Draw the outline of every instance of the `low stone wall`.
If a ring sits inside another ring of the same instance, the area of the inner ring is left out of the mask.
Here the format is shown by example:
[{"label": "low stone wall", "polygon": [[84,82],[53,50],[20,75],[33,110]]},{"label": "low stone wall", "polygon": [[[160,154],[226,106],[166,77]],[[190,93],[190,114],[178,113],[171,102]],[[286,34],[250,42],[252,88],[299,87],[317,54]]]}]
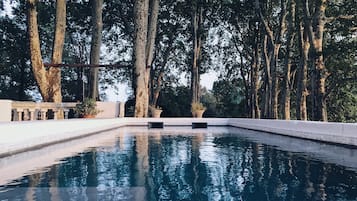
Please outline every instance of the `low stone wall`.
[{"label": "low stone wall", "polygon": [[[58,113],[63,111],[64,115],[64,119],[68,119],[70,110],[73,110],[76,106],[76,102],[53,103],[45,102],[19,101],[4,100],[0,100],[0,122],[38,120],[57,119]],[[118,102],[101,102],[97,101],[97,108],[101,111],[96,118],[109,118],[124,117],[125,113],[124,104],[126,103]]]}]

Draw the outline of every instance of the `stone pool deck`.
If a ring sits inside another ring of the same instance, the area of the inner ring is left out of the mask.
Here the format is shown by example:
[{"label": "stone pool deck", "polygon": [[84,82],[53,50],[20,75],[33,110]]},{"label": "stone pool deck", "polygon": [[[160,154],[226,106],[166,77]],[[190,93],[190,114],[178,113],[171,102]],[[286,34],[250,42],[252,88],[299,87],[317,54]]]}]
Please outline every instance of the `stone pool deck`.
[{"label": "stone pool deck", "polygon": [[0,157],[3,157],[42,147],[48,145],[70,140],[113,129],[128,126],[148,126],[148,122],[162,122],[164,127],[177,126],[191,127],[193,122],[198,123],[206,122],[208,126],[227,126],[267,132],[282,135],[325,142],[334,143],[353,146],[357,147],[357,124],[335,123],[297,121],[270,120],[215,118],[120,118],[113,119],[82,119],[38,121],[15,122],[5,123],[0,123]]}]

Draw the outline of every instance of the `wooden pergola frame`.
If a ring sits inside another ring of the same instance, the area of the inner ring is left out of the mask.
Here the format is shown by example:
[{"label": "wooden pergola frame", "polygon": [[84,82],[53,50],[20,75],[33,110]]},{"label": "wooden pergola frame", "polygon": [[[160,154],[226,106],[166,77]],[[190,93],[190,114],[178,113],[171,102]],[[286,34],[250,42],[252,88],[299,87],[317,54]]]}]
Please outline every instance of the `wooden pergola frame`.
[{"label": "wooden pergola frame", "polygon": [[128,68],[132,66],[128,64],[60,64],[44,63],[44,66],[47,67],[53,67],[60,68],[64,67],[75,68],[83,68],[87,67],[92,68]]},{"label": "wooden pergola frame", "polygon": [[[59,68],[67,67],[70,68],[81,68],[83,71],[84,74],[84,68],[118,68],[116,69],[125,68],[129,68],[133,66],[127,63],[121,64],[59,64],[47,63],[43,63],[44,66],[48,68],[50,67]],[[82,96],[84,100],[85,95],[85,91],[84,82],[82,79]]]}]

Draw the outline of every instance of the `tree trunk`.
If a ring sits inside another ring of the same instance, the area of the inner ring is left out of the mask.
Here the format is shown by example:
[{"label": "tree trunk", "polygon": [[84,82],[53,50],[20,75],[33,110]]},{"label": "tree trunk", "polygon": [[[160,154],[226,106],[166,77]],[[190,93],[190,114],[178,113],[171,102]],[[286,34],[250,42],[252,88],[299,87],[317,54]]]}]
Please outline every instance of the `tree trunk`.
[{"label": "tree trunk", "polygon": [[271,97],[271,84],[272,82],[270,72],[270,59],[268,51],[267,42],[268,42],[268,38],[265,34],[263,44],[263,52],[265,65],[264,72],[264,107],[262,115],[263,118],[269,118],[271,109],[270,110],[271,105],[271,101],[270,103]]},{"label": "tree trunk", "polygon": [[[90,64],[99,64],[100,58],[100,50],[102,38],[103,23],[102,22],[102,14],[103,0],[91,0],[92,12],[92,25],[93,25],[91,46],[90,59]],[[89,96],[95,100],[99,100],[99,92],[98,79],[99,69],[97,68],[91,68],[90,71],[90,81],[89,79],[90,86],[89,84],[90,89],[89,91],[90,95]]]},{"label": "tree trunk", "polygon": [[[150,18],[148,26],[148,34],[146,50],[146,77],[145,81],[148,88],[148,97],[150,97],[150,92],[153,86],[152,85],[150,81],[151,79],[152,65],[154,56],[155,44],[157,32],[157,26],[159,10],[159,0],[150,0]],[[150,102],[149,98],[148,101]]]},{"label": "tree trunk", "polygon": [[[161,91],[162,82],[164,77],[165,73],[166,66],[170,56],[170,54],[173,50],[174,37],[176,37],[174,34],[174,32],[170,32],[168,36],[168,40],[167,45],[168,43],[167,49],[162,50],[163,54],[163,60],[156,68],[152,70],[152,77],[150,77],[151,81],[151,89],[152,93],[150,99],[151,97],[150,103],[151,105],[156,106],[158,101],[159,95]],[[155,75],[154,72],[156,70],[160,71],[159,72],[157,76],[153,76]],[[162,49],[163,49],[163,47],[159,47]]]},{"label": "tree trunk", "polygon": [[[234,43],[237,50],[239,54],[240,62],[240,75],[242,79],[244,87],[244,93],[246,102],[245,103],[246,111],[247,111],[246,113],[250,114],[251,108],[251,100],[250,102],[251,97],[249,93],[250,92],[249,85],[249,83],[248,85],[251,76],[250,74],[245,72],[243,68],[244,68],[244,64],[243,53],[240,49],[239,45],[236,43]],[[252,70],[253,69],[250,69],[250,73]]]},{"label": "tree trunk", "polygon": [[326,21],[325,11],[327,4],[327,0],[321,0],[316,2],[314,9],[315,12],[311,17],[309,9],[313,5],[309,5],[308,1],[304,0],[304,16],[305,26],[307,26],[308,34],[311,45],[310,47],[311,51],[310,57],[313,62],[313,75],[311,81],[312,81],[313,115],[313,120],[320,121],[327,121],[327,109],[326,100],[325,93],[326,95],[325,85],[325,81],[327,77],[327,70],[324,63],[323,52],[323,38],[324,28]]},{"label": "tree trunk", "polygon": [[44,67],[41,52],[39,35],[38,28],[37,17],[36,0],[28,0],[29,11],[28,16],[28,24],[29,38],[31,59],[32,69],[42,97],[45,102],[49,100],[49,93],[48,95],[49,87],[47,77],[46,69]]},{"label": "tree trunk", "polygon": [[156,78],[156,84],[154,84],[154,76],[150,79],[152,79],[152,98],[150,102],[151,105],[156,106],[157,106],[157,104],[159,96],[161,89],[162,82],[164,75],[166,65],[168,61],[169,55],[172,50],[172,46],[173,38],[171,37],[168,49],[164,52],[164,59],[162,63],[160,64],[160,68],[158,76]]},{"label": "tree trunk", "polygon": [[21,69],[20,82],[18,88],[18,95],[17,99],[20,101],[25,101],[27,99],[25,91],[25,84],[27,83],[26,76],[25,76],[27,72],[25,71],[27,59],[23,57],[22,56],[20,63],[20,71]]},{"label": "tree trunk", "polygon": [[[48,71],[44,68],[42,57],[40,45],[40,40],[38,30],[37,15],[36,4],[36,0],[28,0],[29,13],[28,14],[28,29],[29,33],[30,49],[32,69],[41,94],[43,101],[48,102],[54,102],[58,103],[62,102],[61,85],[61,72],[60,68],[50,67]],[[54,39],[52,59],[52,63],[61,63],[62,61],[63,48],[65,35],[66,23],[66,0],[57,0],[56,5],[56,19]],[[63,118],[63,114],[60,112],[57,118]]]},{"label": "tree trunk", "polygon": [[[240,58],[241,64],[240,73],[243,81],[244,89],[245,89],[244,92],[246,101],[246,105],[245,105],[247,113],[249,114],[250,108],[251,107],[250,102],[249,87],[248,83],[249,83],[249,75],[248,73],[246,74],[243,69],[244,65],[243,56],[241,53]],[[247,76],[248,78],[246,78]]]},{"label": "tree trunk", "polygon": [[202,30],[203,12],[203,8],[196,3],[194,6],[194,9],[192,17],[193,31],[193,59],[191,69],[191,89],[192,97],[191,104],[200,102],[200,76],[199,72],[201,55],[202,39],[201,28]]},{"label": "tree trunk", "polygon": [[308,55],[310,47],[310,43],[308,39],[306,27],[305,29],[302,24],[300,24],[299,39],[299,43],[300,55],[302,55],[300,59],[300,63],[298,69],[297,93],[297,100],[296,117],[298,120],[302,120],[306,121],[307,119],[307,112],[306,101],[308,93],[307,88],[307,75],[308,59]]},{"label": "tree trunk", "polygon": [[148,14],[149,0],[136,0],[134,6],[134,23],[135,27],[134,56],[135,60],[134,64],[136,77],[136,95],[135,112],[134,117],[148,117],[148,86],[145,80],[147,78],[146,73],[146,52],[147,36],[147,32]]},{"label": "tree trunk", "polygon": [[[57,0],[56,3],[56,20],[54,42],[53,46],[52,63],[62,63],[62,59],[64,42],[65,38],[66,22],[66,0]],[[48,73],[48,77],[50,89],[50,96],[52,100],[50,100],[51,102],[60,103],[62,102],[61,83],[61,69],[59,68],[49,68]],[[59,119],[63,119],[64,117],[63,111],[58,111],[57,118]]]},{"label": "tree trunk", "polygon": [[[259,34],[258,35],[256,38],[256,42],[254,50],[253,61],[253,63],[251,73],[251,91],[252,89],[251,96],[251,117],[259,119],[260,117],[260,112],[258,96],[259,86],[259,77],[260,57],[260,50],[258,42],[259,40]],[[259,33],[259,29],[258,31],[259,28],[256,28],[256,33]]]},{"label": "tree trunk", "polygon": [[283,36],[286,30],[286,18],[287,14],[286,9],[286,2],[283,0],[280,1],[280,6],[281,10],[280,15],[280,20],[278,30],[274,32],[265,18],[261,10],[259,1],[256,0],[255,3],[256,10],[259,16],[260,20],[264,26],[265,32],[268,38],[264,41],[264,52],[266,63],[266,71],[269,91],[267,96],[268,102],[266,108],[268,109],[266,117],[276,119],[278,118],[278,97],[279,93],[278,86],[279,88],[278,63],[278,59]]},{"label": "tree trunk", "polygon": [[284,90],[283,97],[283,109],[284,107],[283,114],[283,119],[289,120],[291,119],[290,115],[290,111],[291,85],[292,87],[291,78],[291,66],[292,50],[294,42],[295,34],[295,11],[296,5],[295,0],[290,0],[289,3],[289,11],[290,15],[288,21],[287,42],[286,48],[287,50],[285,57],[285,70],[284,77],[285,85],[283,89]]},{"label": "tree trunk", "polygon": [[[57,0],[56,3],[56,24],[53,48],[52,61],[52,63],[62,63],[63,48],[64,44],[66,25],[66,0]],[[51,101],[58,103],[62,102],[61,85],[61,72],[60,68],[49,68],[48,73],[49,85],[51,86],[50,95],[51,96],[53,97]]]},{"label": "tree trunk", "polygon": [[158,18],[159,10],[159,0],[150,0],[150,18],[148,26],[148,36],[147,41],[146,52],[147,68],[150,68],[152,64],[153,60],[155,46],[155,42],[156,38]]},{"label": "tree trunk", "polygon": [[161,72],[160,70],[159,76],[157,78],[156,85],[157,85],[153,91],[153,96],[151,104],[152,105],[156,107],[157,105],[158,99],[160,94],[161,88],[161,84],[163,79],[164,73],[163,69]]},{"label": "tree trunk", "polygon": [[281,45],[279,44],[275,44],[271,62],[272,62],[271,68],[272,72],[271,75],[272,79],[271,94],[271,105],[270,118],[274,119],[278,119],[278,98],[279,90],[278,92],[279,82],[279,78],[277,66],[278,66],[278,56]]},{"label": "tree trunk", "polygon": [[267,45],[268,38],[266,35],[264,38],[263,50],[264,54],[265,66],[265,97],[263,114],[263,118],[271,118],[272,104],[271,99],[272,101],[272,93],[271,95],[272,89],[272,85],[271,68],[270,64],[271,64],[270,60],[269,51]]}]

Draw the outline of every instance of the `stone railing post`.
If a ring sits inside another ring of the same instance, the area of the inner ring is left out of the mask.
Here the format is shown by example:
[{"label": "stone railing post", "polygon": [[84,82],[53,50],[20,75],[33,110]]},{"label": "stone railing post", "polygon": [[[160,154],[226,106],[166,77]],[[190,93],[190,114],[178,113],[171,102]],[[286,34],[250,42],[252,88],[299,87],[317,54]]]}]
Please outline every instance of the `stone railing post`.
[{"label": "stone railing post", "polygon": [[[75,102],[55,103],[51,102],[38,102],[38,103],[31,101],[18,101],[4,100],[0,100],[0,122],[11,121],[11,120],[15,121],[40,120],[46,120],[53,117],[54,120],[61,119],[63,118],[68,120],[70,111],[71,110],[75,109],[77,103]],[[110,103],[109,106],[111,107],[102,109],[110,113],[110,119],[118,116],[124,117],[125,113],[125,103]],[[119,114],[117,113],[119,109]],[[51,115],[53,111],[53,116]]]},{"label": "stone railing post", "polygon": [[35,116],[36,109],[32,108],[30,109],[29,110],[29,117],[31,121],[33,120],[37,120],[36,115]]},{"label": "stone railing post", "polygon": [[18,121],[22,121],[23,120],[22,115],[24,110],[22,108],[18,108],[16,109],[18,120]]},{"label": "stone railing post", "polygon": [[54,116],[53,117],[54,120],[58,120],[58,116],[59,110],[57,108],[54,108],[52,109],[53,113]]},{"label": "stone railing post", "polygon": [[119,116],[120,118],[124,118],[125,116],[125,102],[120,102],[119,105]]},{"label": "stone railing post", "polygon": [[66,108],[63,109],[64,115],[64,119],[68,119],[70,109]]},{"label": "stone railing post", "polygon": [[14,121],[16,120],[20,121],[33,120],[36,109],[36,103],[28,101],[12,101],[11,107],[13,112],[16,113],[17,113],[17,119],[15,118],[15,114],[13,119]]},{"label": "stone railing post", "polygon": [[29,109],[24,108],[23,111],[23,121],[27,121],[31,119],[30,115],[31,116]]},{"label": "stone railing post", "polygon": [[45,109],[41,108],[40,111],[41,116],[41,120],[46,120],[46,117],[47,109]]},{"label": "stone railing post", "polygon": [[69,118],[69,114],[70,110],[75,108],[77,103],[75,102],[65,102],[67,103],[62,103],[61,106],[62,109],[64,114],[64,119],[68,119]]}]

